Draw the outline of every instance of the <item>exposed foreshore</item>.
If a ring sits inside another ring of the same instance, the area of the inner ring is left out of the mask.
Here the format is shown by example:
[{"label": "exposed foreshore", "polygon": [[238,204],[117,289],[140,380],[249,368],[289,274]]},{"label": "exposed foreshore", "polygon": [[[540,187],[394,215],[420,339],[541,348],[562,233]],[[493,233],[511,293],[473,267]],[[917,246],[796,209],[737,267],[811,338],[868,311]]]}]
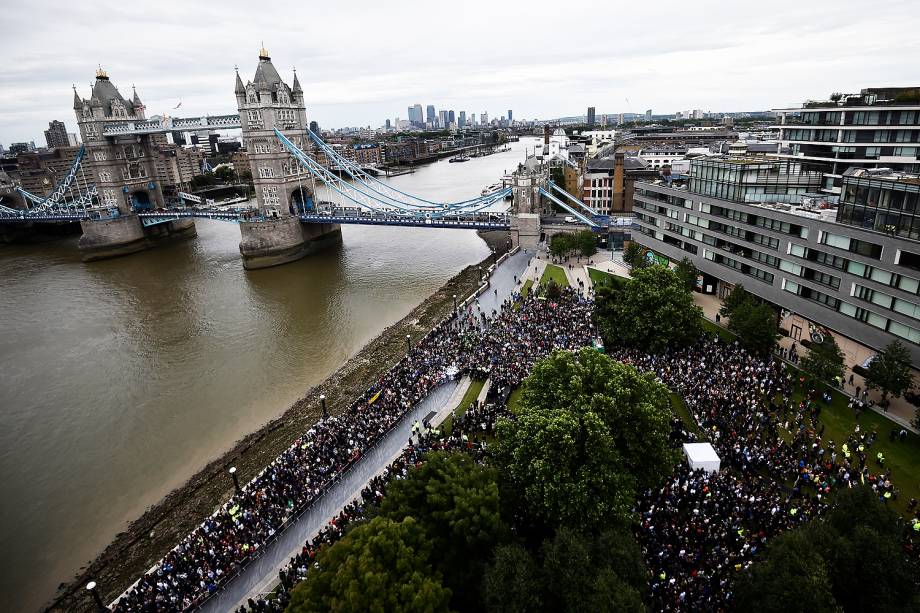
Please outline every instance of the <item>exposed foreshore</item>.
[{"label": "exposed foreshore", "polygon": [[[384,330],[320,384],[312,387],[279,417],[242,439],[133,522],[94,560],[69,582],[61,585],[56,596],[46,607],[47,612],[92,610],[94,605],[84,585],[91,580],[96,581],[104,600],[109,603],[153,565],[232,494],[233,485],[227,475],[229,466],[236,466],[241,481],[246,482],[256,475],[320,416],[319,395],[324,394],[331,412],[336,413],[347,407],[375,380],[384,374],[404,354],[406,333],[415,338],[422,336],[453,309],[453,295],[467,297],[479,287],[479,273],[475,264],[461,271],[399,321]],[[500,255],[507,249],[508,232],[479,232],[480,237]],[[481,265],[492,264],[491,254]]]}]

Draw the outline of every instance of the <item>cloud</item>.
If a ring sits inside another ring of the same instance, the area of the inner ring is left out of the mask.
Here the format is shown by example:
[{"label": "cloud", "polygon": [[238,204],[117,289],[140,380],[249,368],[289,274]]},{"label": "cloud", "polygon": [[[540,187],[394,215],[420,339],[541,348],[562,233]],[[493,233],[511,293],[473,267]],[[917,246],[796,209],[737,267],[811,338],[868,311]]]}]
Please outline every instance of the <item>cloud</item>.
[{"label": "cloud", "polygon": [[386,118],[405,117],[407,106],[416,103],[497,116],[512,107],[519,118],[547,118],[585,113],[586,106],[596,106],[599,113],[652,110],[666,112],[696,108],[712,110],[753,110],[798,103],[807,98],[874,85],[901,85],[919,82],[920,65],[903,59],[920,56],[911,1],[895,0],[874,5],[869,19],[864,2],[823,0],[760,5],[703,0],[690,4],[668,0],[645,6],[629,2],[468,1],[457,5],[402,0],[393,2],[308,3],[295,1],[195,3],[176,0],[66,3],[50,0],[32,0],[3,7],[6,36],[0,42],[0,142],[39,139],[49,120],[62,119],[74,131],[71,83],[85,96],[97,65],[101,63],[124,94],[133,83],[152,114],[170,109],[181,99],[184,115],[233,113],[234,64],[245,80],[251,78],[263,40],[283,78],[290,80],[294,65],[306,92],[309,115],[324,126],[381,125]]}]

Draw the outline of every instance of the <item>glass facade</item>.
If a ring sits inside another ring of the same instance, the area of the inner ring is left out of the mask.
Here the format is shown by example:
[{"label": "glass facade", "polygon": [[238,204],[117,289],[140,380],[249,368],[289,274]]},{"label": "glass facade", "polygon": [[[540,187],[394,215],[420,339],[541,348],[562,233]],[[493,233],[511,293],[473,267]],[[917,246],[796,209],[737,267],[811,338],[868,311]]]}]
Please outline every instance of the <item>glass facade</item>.
[{"label": "glass facade", "polygon": [[821,188],[822,180],[820,173],[802,172],[798,163],[787,161],[725,160],[694,159],[691,163],[689,191],[696,194],[732,201],[753,203],[770,202],[799,203],[804,195],[817,192]]},{"label": "glass facade", "polygon": [[867,176],[844,175],[841,202],[836,220],[840,223],[912,239],[920,239],[920,177],[896,180]]}]

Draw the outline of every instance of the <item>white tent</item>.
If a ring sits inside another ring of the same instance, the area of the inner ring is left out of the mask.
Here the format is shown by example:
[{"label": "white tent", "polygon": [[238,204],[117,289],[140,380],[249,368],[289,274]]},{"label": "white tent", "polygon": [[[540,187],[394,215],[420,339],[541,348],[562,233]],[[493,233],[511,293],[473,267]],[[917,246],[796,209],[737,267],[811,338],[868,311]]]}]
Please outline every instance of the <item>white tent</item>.
[{"label": "white tent", "polygon": [[684,443],[683,448],[689,465],[692,470],[696,470],[701,469],[707,472],[716,472],[720,470],[720,459],[716,452],[710,443]]}]

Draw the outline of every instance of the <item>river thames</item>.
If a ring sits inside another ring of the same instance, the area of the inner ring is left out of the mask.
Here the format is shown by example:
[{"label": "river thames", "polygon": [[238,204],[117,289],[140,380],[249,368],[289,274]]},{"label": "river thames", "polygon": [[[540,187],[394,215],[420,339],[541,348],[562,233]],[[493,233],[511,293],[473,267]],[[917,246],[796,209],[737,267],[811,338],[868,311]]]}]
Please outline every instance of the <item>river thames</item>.
[{"label": "river thames", "polygon": [[[0,510],[0,597],[6,610],[37,610],[50,599],[59,583],[68,580],[136,518],[239,439],[277,416],[389,325],[399,320],[462,268],[486,257],[489,248],[470,230],[344,226],[342,246],[281,267],[244,272],[238,251],[239,229],[235,224],[197,220],[198,238],[114,260],[85,264],[80,261],[75,239],[0,249],[0,467],[4,489]],[[516,166],[536,141],[524,138],[507,152],[456,164],[444,160],[390,180],[401,189],[436,201],[470,199]]]}]

